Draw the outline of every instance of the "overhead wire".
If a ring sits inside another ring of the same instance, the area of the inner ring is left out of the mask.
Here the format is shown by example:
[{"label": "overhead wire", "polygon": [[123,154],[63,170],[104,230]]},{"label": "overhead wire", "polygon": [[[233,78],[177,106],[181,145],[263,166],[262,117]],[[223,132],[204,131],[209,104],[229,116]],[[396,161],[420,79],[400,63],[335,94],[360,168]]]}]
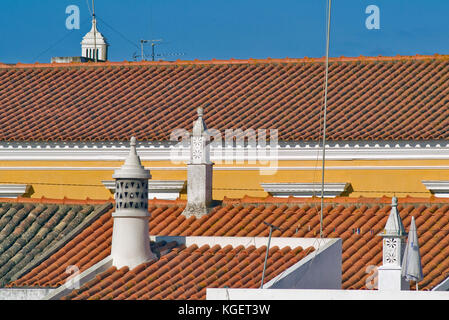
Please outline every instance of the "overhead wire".
[{"label": "overhead wire", "polygon": [[[0,181],[0,183],[5,184],[19,184],[42,185],[67,186],[92,187],[106,187],[102,184],[91,184],[59,183],[47,182],[25,181]],[[396,193],[401,194],[422,194],[433,195],[426,191],[418,191],[396,190],[355,190],[352,192],[359,193],[373,193],[388,194],[386,193],[392,194]],[[213,190],[232,191],[254,191],[265,192],[265,190],[261,188],[212,188]],[[287,203],[289,198],[285,198]],[[302,198],[296,198],[299,199],[304,199]]]},{"label": "overhead wire", "polygon": [[[0,181],[0,183],[5,184],[19,184],[42,185],[67,186],[92,187],[106,187],[102,184],[91,184],[59,183],[45,182],[21,181]],[[433,195],[426,191],[417,191],[395,190],[355,190],[352,192],[359,193],[373,193],[388,194],[386,193],[392,194],[396,193],[401,194],[422,194]],[[265,192],[265,190],[261,188],[262,189],[256,188],[212,188],[213,190],[230,191],[254,191]],[[285,198],[287,203],[289,198]],[[302,198],[296,198],[299,199],[304,199]]]},{"label": "overhead wire", "polygon": [[[58,45],[67,38],[74,33],[77,29],[73,29],[69,31],[63,36],[54,43],[51,45],[46,49],[32,59],[32,61],[36,61],[39,58],[44,54],[51,50]],[[83,25],[87,22],[86,21],[90,19],[90,17],[86,19],[84,19],[81,23],[81,25]]]},{"label": "overhead wire", "polygon": [[95,18],[96,17],[98,19],[109,28],[116,33],[126,41],[135,47],[140,50],[140,48],[136,43],[129,39],[120,32],[106,22],[106,21],[96,14]]}]

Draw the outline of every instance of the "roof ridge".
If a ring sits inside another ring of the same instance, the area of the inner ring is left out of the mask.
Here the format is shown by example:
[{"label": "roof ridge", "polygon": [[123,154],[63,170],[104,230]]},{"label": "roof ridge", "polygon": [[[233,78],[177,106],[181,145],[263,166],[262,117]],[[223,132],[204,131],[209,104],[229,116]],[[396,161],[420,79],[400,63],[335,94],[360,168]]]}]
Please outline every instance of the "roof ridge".
[{"label": "roof ridge", "polygon": [[[295,197],[291,196],[284,198],[270,196],[262,197],[254,197],[246,195],[241,198],[229,198],[225,196],[223,200],[223,204],[261,203],[272,204],[305,203],[321,203],[321,197]],[[372,203],[391,204],[391,197],[385,195],[381,197],[345,197],[325,198],[324,203]],[[449,203],[449,198],[437,198],[433,196],[427,197],[414,197],[407,195],[403,197],[397,197],[399,203]]]},{"label": "roof ridge", "polygon": [[[230,198],[225,196],[222,201],[222,205],[235,204],[263,203],[270,204],[299,203],[320,203],[321,197],[297,197],[291,196],[283,198],[269,195],[265,197],[258,197],[245,195],[241,198]],[[12,198],[4,198],[0,199],[0,203],[34,203],[57,204],[103,204],[116,201],[112,198],[106,199],[92,199],[88,197],[85,199],[73,199],[65,197],[62,199],[47,198],[43,196],[40,198],[28,198],[24,197]],[[324,203],[383,203],[390,204],[392,196],[385,196],[379,197],[345,197],[325,198]],[[399,203],[449,203],[449,198],[438,198],[434,196],[426,197],[415,197],[407,195],[403,197],[397,197]],[[148,205],[170,205],[185,206],[187,201],[179,198],[174,200],[153,198],[148,200]]]},{"label": "roof ridge", "polygon": [[[98,67],[121,66],[165,66],[188,65],[218,65],[241,64],[277,63],[302,63],[325,62],[325,57],[305,57],[301,58],[270,58],[270,57],[259,59],[250,58],[248,59],[219,59],[201,60],[197,59],[191,60],[182,60],[178,59],[174,61],[129,61],[125,60],[121,61],[93,62],[50,63],[26,63],[6,64],[0,63],[0,69],[36,68],[37,67]],[[386,61],[399,61],[404,60],[408,61],[419,60],[449,60],[449,55],[441,54],[437,54],[431,55],[422,55],[418,54],[414,55],[378,56],[365,56],[361,55],[357,57],[348,57],[344,56],[336,57],[330,57],[328,62],[351,62]]]}]

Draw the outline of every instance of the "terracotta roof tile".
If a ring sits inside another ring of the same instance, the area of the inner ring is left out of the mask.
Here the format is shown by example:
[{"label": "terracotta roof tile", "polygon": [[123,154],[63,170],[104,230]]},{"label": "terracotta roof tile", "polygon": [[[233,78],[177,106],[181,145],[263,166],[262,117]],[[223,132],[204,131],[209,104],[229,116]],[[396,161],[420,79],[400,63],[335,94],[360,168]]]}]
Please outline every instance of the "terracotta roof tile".
[{"label": "terracotta roof tile", "polygon": [[[196,107],[205,106],[205,118],[209,126],[224,132],[224,128],[278,128],[280,140],[317,140],[320,134],[319,123],[324,65],[322,58],[287,59],[264,59],[160,62],[110,62],[102,64],[40,64],[7,66],[0,65],[0,102],[2,106],[0,121],[0,141],[46,141],[50,140],[81,141],[128,140],[131,123],[135,129],[133,133],[139,140],[167,140],[174,128],[191,129]],[[329,71],[328,136],[330,140],[405,140],[448,139],[447,117],[449,86],[449,56],[426,56],[331,58]],[[124,118],[123,111],[133,109]],[[233,118],[227,114],[239,115]],[[89,99],[93,94],[97,99]]]},{"label": "terracotta roof tile", "polygon": [[50,203],[44,199],[39,199],[27,202],[24,198],[17,199],[3,199],[0,203],[0,287],[4,286],[17,274],[26,270],[37,260],[49,254],[51,254],[42,265],[47,269],[42,273],[43,277],[50,276],[57,266],[57,256],[50,249],[62,239],[70,240],[69,233],[85,221],[97,211],[110,208],[111,204],[104,205],[90,204],[86,201],[81,202],[62,200],[56,203]]},{"label": "terracotta roof tile", "polygon": [[[227,284],[239,287],[258,287],[258,283],[253,280],[254,272],[261,273],[260,264],[264,257],[265,247],[257,249],[253,246],[246,248],[239,246],[235,248],[228,246],[222,248],[217,245],[211,248],[206,245],[199,248],[195,245],[187,248],[179,246],[158,261],[152,261],[141,265],[130,271],[125,268],[120,269],[110,268],[79,289],[75,290],[64,298],[77,300],[86,299],[205,299],[205,287],[222,287]],[[306,251],[301,248],[294,248],[300,250],[292,250],[288,248],[274,248],[270,253],[267,265],[276,265],[266,274],[273,276],[282,272],[288,266],[300,260],[300,253]],[[175,259],[182,256],[182,261],[188,261],[187,266],[182,267],[182,274],[174,276],[171,268],[166,267]],[[231,262],[220,263],[227,255],[232,256]],[[271,253],[283,251],[275,256]],[[259,263],[253,263],[256,256]],[[314,248],[307,248],[308,253]],[[216,282],[221,279],[225,279],[225,281]],[[157,264],[158,268],[151,268]],[[211,273],[211,266],[215,272]]]},{"label": "terracotta roof tile", "polygon": [[[185,236],[196,235],[227,236],[268,236],[266,227],[260,227],[263,221],[274,221],[285,230],[278,236],[304,237],[315,237],[319,231],[319,211],[320,199],[300,199],[288,198],[273,204],[270,197],[264,199],[247,197],[241,200],[225,199],[223,205],[201,219],[182,220],[184,225],[180,230],[177,222],[183,207],[174,202],[171,207],[166,201],[161,207],[157,207],[157,201],[152,201],[149,210],[152,214],[150,222],[150,234],[154,234],[155,225],[154,221],[162,222],[166,219],[173,222],[158,228],[158,235],[179,235],[178,230]],[[382,249],[381,238],[376,235],[383,229],[390,210],[391,197],[375,198],[345,198],[325,199],[326,207],[324,219],[324,232],[326,237],[339,237],[343,239],[342,268],[343,288],[365,289],[365,282],[369,275],[366,268],[370,265],[379,266],[382,261]],[[135,281],[139,284],[143,281],[153,282],[166,275],[168,279],[180,270],[181,279],[174,277],[177,281],[193,281],[192,274],[206,275],[208,283],[213,284],[229,282],[231,278],[245,286],[253,282],[234,278],[226,270],[236,264],[242,264],[242,270],[257,269],[257,263],[253,266],[250,261],[257,261],[263,252],[255,253],[254,248],[202,247],[191,246],[187,248],[175,247],[159,261],[144,268],[130,271],[136,274]],[[404,197],[399,199],[399,209],[405,228],[408,229],[412,215],[415,216],[419,237],[422,260],[425,276],[419,286],[425,290],[430,290],[437,284],[442,274],[449,274],[449,264],[446,259],[449,241],[449,199],[423,198]],[[70,260],[83,270],[109,255],[112,232],[112,221],[111,214],[107,213],[97,220],[53,256],[30,272],[11,284],[11,286],[36,286],[38,283],[45,286],[54,286],[64,281],[68,275],[64,272]],[[144,298],[145,286],[140,285],[135,293]],[[76,256],[83,250],[87,250],[91,259],[86,259],[84,255]],[[164,294],[164,295],[178,298],[188,293]],[[215,254],[206,261],[202,260],[209,251]],[[164,289],[160,282],[162,292],[169,290],[171,285]],[[236,250],[240,251],[241,256],[235,257]],[[276,255],[275,249],[271,248],[271,254]],[[257,273],[247,273],[256,277]],[[298,257],[302,254],[294,251]]]}]

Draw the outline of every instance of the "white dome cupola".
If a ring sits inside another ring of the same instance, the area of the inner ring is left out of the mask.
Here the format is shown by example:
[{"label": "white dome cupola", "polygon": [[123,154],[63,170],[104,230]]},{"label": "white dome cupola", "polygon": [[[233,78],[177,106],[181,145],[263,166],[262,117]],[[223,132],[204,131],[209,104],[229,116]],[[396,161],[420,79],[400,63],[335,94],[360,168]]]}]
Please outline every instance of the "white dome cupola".
[{"label": "white dome cupola", "polygon": [[93,15],[92,24],[91,30],[84,36],[81,45],[82,52],[81,55],[82,57],[89,58],[95,60],[95,54],[97,60],[102,61],[107,61],[108,48],[109,44],[107,42],[106,38],[97,30],[96,21],[95,15]]}]

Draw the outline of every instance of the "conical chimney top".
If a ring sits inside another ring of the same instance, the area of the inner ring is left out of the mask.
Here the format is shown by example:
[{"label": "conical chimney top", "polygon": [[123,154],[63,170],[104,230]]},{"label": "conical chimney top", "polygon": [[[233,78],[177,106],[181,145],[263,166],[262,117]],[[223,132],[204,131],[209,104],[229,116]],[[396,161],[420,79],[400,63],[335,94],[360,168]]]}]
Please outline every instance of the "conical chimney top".
[{"label": "conical chimney top", "polygon": [[394,196],[392,199],[392,207],[387,222],[383,231],[380,235],[381,236],[405,237],[407,234],[403,225],[402,220],[399,214],[397,207],[398,203],[398,199]]},{"label": "conical chimney top", "polygon": [[136,149],[136,138],[131,136],[130,145],[130,151],[122,167],[116,170],[115,171],[112,177],[116,179],[118,178],[127,179],[147,179],[151,178],[150,171],[145,169],[144,168],[141,163],[140,158],[137,154]]}]

